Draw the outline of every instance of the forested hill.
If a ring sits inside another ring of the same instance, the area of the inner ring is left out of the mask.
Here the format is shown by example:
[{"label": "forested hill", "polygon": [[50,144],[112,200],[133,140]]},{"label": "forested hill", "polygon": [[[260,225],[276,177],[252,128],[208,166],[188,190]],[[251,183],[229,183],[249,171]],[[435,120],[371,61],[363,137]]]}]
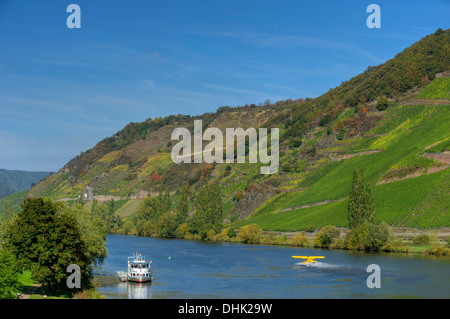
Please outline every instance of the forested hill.
[{"label": "forested hill", "polygon": [[30,189],[32,185],[36,184],[43,178],[50,174],[50,172],[34,172],[28,171],[10,170],[0,169],[0,198],[18,191],[24,191]]},{"label": "forested hill", "polygon": [[[450,30],[440,30],[428,35],[383,64],[369,67],[365,71],[314,99],[292,99],[261,105],[249,104],[238,107],[222,106],[215,112],[194,116],[177,114],[128,124],[124,128],[73,159],[57,173],[45,178],[29,192],[28,197],[44,196],[62,200],[76,199],[82,194],[101,200],[121,200],[129,205],[126,214],[132,214],[139,206],[138,202],[148,194],[152,195],[168,188],[176,201],[185,187],[189,186],[191,199],[204,183],[215,182],[220,183],[224,204],[223,218],[227,222],[238,222],[250,215],[258,216],[283,211],[277,218],[289,216],[291,223],[275,227],[274,220],[264,219],[261,223],[268,229],[301,229],[309,223],[320,226],[320,219],[318,209],[342,209],[349,191],[352,165],[368,166],[368,181],[381,192],[388,186],[411,175],[426,176],[430,172],[430,179],[423,182],[423,194],[440,183],[445,183],[448,172],[444,156],[425,155],[438,148],[440,154],[448,151],[449,117],[448,73],[450,69]],[[201,119],[204,130],[209,127],[224,128],[276,127],[280,129],[280,169],[274,175],[260,175],[260,164],[243,163],[239,164],[174,164],[170,152],[176,141],[171,141],[171,132],[178,127],[186,127],[193,133],[194,119]],[[296,209],[314,209],[314,221],[297,221],[289,212]],[[408,208],[399,208],[399,214],[407,214],[415,207],[412,203]],[[403,186],[398,192],[408,192],[411,199],[413,186]],[[436,93],[435,97],[420,92],[424,89]],[[345,220],[337,218],[335,224],[345,224]],[[426,129],[432,120],[434,128]],[[397,221],[408,223],[406,217]],[[414,203],[419,200],[422,196],[415,196]],[[379,207],[381,214],[385,208]]]}]

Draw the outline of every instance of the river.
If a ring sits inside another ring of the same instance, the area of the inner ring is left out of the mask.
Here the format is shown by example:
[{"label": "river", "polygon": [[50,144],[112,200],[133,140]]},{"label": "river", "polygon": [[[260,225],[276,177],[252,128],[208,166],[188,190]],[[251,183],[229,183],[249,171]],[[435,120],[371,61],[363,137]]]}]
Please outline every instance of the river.
[{"label": "river", "polygon": [[[109,299],[157,299],[164,298],[215,299],[270,299],[349,298],[430,298],[437,299],[450,297],[450,258],[430,256],[399,254],[385,254],[259,245],[248,245],[236,243],[215,243],[186,240],[152,238],[117,235],[107,235],[107,246],[109,255],[101,267],[94,270],[94,275],[100,283],[99,292]],[[116,271],[126,271],[128,256],[132,256],[137,251],[152,261],[153,283],[142,284],[119,282]],[[368,288],[367,281],[368,277],[375,274],[366,270],[371,263],[379,266],[380,288]],[[291,255],[320,256],[326,257],[313,264],[305,265]]]}]

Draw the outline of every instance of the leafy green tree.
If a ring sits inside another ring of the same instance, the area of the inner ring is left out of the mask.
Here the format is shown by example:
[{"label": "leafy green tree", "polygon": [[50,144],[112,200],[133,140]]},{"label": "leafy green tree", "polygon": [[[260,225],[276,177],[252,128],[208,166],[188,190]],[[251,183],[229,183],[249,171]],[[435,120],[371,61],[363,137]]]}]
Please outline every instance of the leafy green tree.
[{"label": "leafy green tree", "polygon": [[82,287],[88,287],[91,283],[91,262],[101,261],[103,254],[97,250],[98,247],[89,248],[87,243],[92,243],[98,238],[91,237],[98,224],[93,226],[89,225],[87,216],[83,221],[78,220],[76,214],[68,208],[66,204],[53,202],[47,199],[37,198],[28,198],[22,204],[22,210],[15,218],[7,232],[5,243],[11,250],[23,267],[30,270],[34,279],[46,285],[49,290],[65,287],[67,275],[66,269],[71,264],[77,264],[81,271]]},{"label": "leafy green tree", "polygon": [[165,191],[164,196],[160,198],[160,201],[161,213],[164,213],[163,214],[170,211],[171,207],[171,202],[169,188],[167,187]]},{"label": "leafy green tree", "polygon": [[384,248],[383,247],[387,248],[392,240],[392,234],[391,230],[387,224],[383,222],[382,224],[376,225],[369,225],[368,230],[366,237],[365,248],[367,250],[373,250],[378,251]]},{"label": "leafy green tree", "polygon": [[349,196],[349,200],[347,212],[349,231],[346,237],[347,248],[352,249],[364,249],[366,243],[366,239],[369,231],[369,227],[374,221],[374,206],[372,190],[369,185],[365,182],[363,169],[355,169],[353,173],[353,182],[351,191]]},{"label": "leafy green tree", "polygon": [[143,201],[140,205],[138,209],[138,219],[144,220],[147,221],[157,221],[160,215],[161,209],[161,207],[160,202],[161,202],[160,198],[148,196]]},{"label": "leafy green tree", "polygon": [[131,234],[132,231],[135,226],[134,225],[130,220],[127,220],[123,225],[121,231],[122,234],[126,235]]},{"label": "leafy green tree", "polygon": [[172,212],[167,212],[165,213],[159,217],[158,224],[159,236],[162,237],[168,238],[175,237],[178,226],[176,219],[176,213]]},{"label": "leafy green tree", "polygon": [[354,229],[359,226],[366,223],[369,224],[373,223],[374,219],[374,207],[373,196],[372,191],[368,183],[365,182],[363,169],[354,169],[353,176],[353,182],[351,191],[349,196],[349,200],[347,212],[348,224],[350,229]]},{"label": "leafy green tree", "polygon": [[87,248],[86,253],[90,261],[97,265],[102,264],[104,260],[108,255],[106,244],[107,224],[102,216],[94,215],[81,205],[77,204],[73,207],[66,207],[68,213],[76,219],[82,236],[82,240],[86,243]]},{"label": "leafy green tree", "polygon": [[19,281],[18,277],[21,272],[21,270],[16,261],[14,254],[9,250],[1,247],[0,252],[0,299],[17,299],[17,294],[20,290],[22,286]]},{"label": "leafy green tree", "polygon": [[387,109],[389,105],[388,98],[387,100],[386,96],[381,96],[378,100],[376,106],[378,110],[382,111]]},{"label": "leafy green tree", "polygon": [[189,205],[189,200],[188,196],[189,188],[185,187],[182,194],[180,199],[177,205],[177,224],[180,225],[188,219]]},{"label": "leafy green tree", "polygon": [[106,215],[110,216],[114,214],[115,210],[115,200],[113,199],[111,199],[108,204],[108,214]]},{"label": "leafy green tree", "polygon": [[177,211],[182,215],[186,215],[186,218],[189,210],[189,196],[188,198],[189,192],[189,188],[187,187],[185,187],[182,193],[180,200],[177,205]]},{"label": "leafy green tree", "polygon": [[223,208],[220,185],[216,184],[212,184],[208,183],[201,187],[197,194],[195,202],[195,212],[193,220],[193,228],[196,232],[201,233],[204,228],[208,228],[205,231],[209,230],[208,224],[211,226],[216,233],[220,230],[223,224],[222,212]]}]

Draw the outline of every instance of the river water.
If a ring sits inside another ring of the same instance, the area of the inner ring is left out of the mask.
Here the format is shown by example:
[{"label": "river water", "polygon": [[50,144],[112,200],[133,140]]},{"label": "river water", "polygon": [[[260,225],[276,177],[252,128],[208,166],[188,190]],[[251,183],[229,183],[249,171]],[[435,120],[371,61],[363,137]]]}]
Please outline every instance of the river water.
[{"label": "river water", "polygon": [[[108,235],[107,239],[108,257],[101,267],[94,270],[94,275],[100,283],[99,292],[109,299],[154,299],[167,298],[212,299],[216,298],[231,299],[284,299],[335,298],[450,298],[450,258],[417,255],[395,254],[384,254],[258,245],[249,245],[234,243],[214,243],[185,240],[152,238],[117,235]],[[128,256],[132,256],[137,251],[152,261],[153,282],[143,284],[119,282],[117,271],[126,271]],[[380,266],[380,288],[368,288],[367,279],[373,273],[366,270],[371,263]],[[318,256],[326,257],[313,264],[305,265],[291,255]]]}]

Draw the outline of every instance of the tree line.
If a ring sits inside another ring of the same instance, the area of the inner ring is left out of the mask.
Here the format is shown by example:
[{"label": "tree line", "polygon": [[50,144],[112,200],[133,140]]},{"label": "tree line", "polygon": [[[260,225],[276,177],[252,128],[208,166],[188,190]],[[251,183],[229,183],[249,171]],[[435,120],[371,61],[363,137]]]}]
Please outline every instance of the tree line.
[{"label": "tree line", "polygon": [[152,236],[170,238],[190,238],[205,239],[208,235],[219,233],[223,226],[223,214],[222,191],[220,185],[216,183],[206,183],[194,195],[190,193],[190,186],[184,187],[178,201],[174,201],[167,187],[164,193],[161,189],[159,195],[152,197],[150,195],[143,200],[138,209],[136,214],[124,221],[121,225],[117,224],[111,229],[111,233],[117,233],[129,235],[145,236],[149,237]]}]

